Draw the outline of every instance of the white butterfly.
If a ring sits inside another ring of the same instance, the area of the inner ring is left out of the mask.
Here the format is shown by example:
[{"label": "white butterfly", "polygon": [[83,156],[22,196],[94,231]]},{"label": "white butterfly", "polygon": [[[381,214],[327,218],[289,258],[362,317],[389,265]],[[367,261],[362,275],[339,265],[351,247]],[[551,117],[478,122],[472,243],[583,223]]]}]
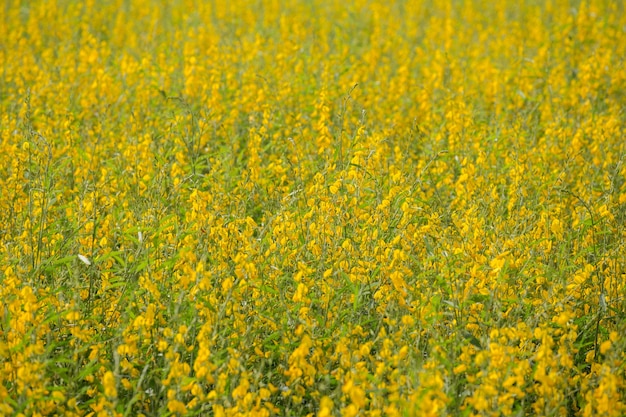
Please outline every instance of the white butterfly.
[{"label": "white butterfly", "polygon": [[91,265],[91,261],[85,256],[81,254],[78,254],[78,258],[86,265],[89,266]]}]

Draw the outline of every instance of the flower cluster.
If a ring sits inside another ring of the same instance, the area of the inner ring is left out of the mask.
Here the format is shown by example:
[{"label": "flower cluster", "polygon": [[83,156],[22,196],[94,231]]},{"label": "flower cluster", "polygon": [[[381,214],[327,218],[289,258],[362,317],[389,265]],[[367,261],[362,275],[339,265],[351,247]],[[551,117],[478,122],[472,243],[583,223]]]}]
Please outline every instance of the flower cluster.
[{"label": "flower cluster", "polygon": [[620,416],[626,414],[626,114],[626,12],[622,3],[608,0],[487,1],[269,0],[203,1],[7,1],[0,15],[0,228],[0,415],[126,416],[131,415],[507,416],[512,415]]}]

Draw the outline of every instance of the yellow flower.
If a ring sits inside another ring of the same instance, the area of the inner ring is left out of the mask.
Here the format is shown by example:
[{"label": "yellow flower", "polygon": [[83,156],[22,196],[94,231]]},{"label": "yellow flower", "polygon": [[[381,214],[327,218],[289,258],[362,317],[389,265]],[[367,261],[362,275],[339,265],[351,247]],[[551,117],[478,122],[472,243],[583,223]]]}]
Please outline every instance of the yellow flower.
[{"label": "yellow flower", "polygon": [[333,401],[327,396],[323,396],[320,401],[320,406],[318,414],[318,417],[330,417],[334,414],[332,412],[334,405]]},{"label": "yellow flower", "polygon": [[102,382],[105,396],[109,398],[113,398],[117,397],[116,379],[112,371],[107,371],[103,376]]},{"label": "yellow flower", "polygon": [[611,349],[612,344],[611,340],[607,340],[603,342],[600,345],[599,349],[600,353],[604,355],[605,354]]},{"label": "yellow flower", "polygon": [[168,402],[167,406],[169,411],[176,414],[182,415],[186,414],[187,410],[185,404],[179,400],[173,399],[172,400],[168,400]]}]

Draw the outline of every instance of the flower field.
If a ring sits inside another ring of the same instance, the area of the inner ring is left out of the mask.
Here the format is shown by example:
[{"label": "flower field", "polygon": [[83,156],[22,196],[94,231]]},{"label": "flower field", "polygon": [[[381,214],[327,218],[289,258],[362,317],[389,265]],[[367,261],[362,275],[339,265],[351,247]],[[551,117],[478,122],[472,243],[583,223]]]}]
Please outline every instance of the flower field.
[{"label": "flower field", "polygon": [[198,1],[189,0],[7,1],[0,8],[0,399],[0,415],[14,416],[524,416],[624,416],[626,407],[626,4],[609,0],[414,0],[268,0]]}]

